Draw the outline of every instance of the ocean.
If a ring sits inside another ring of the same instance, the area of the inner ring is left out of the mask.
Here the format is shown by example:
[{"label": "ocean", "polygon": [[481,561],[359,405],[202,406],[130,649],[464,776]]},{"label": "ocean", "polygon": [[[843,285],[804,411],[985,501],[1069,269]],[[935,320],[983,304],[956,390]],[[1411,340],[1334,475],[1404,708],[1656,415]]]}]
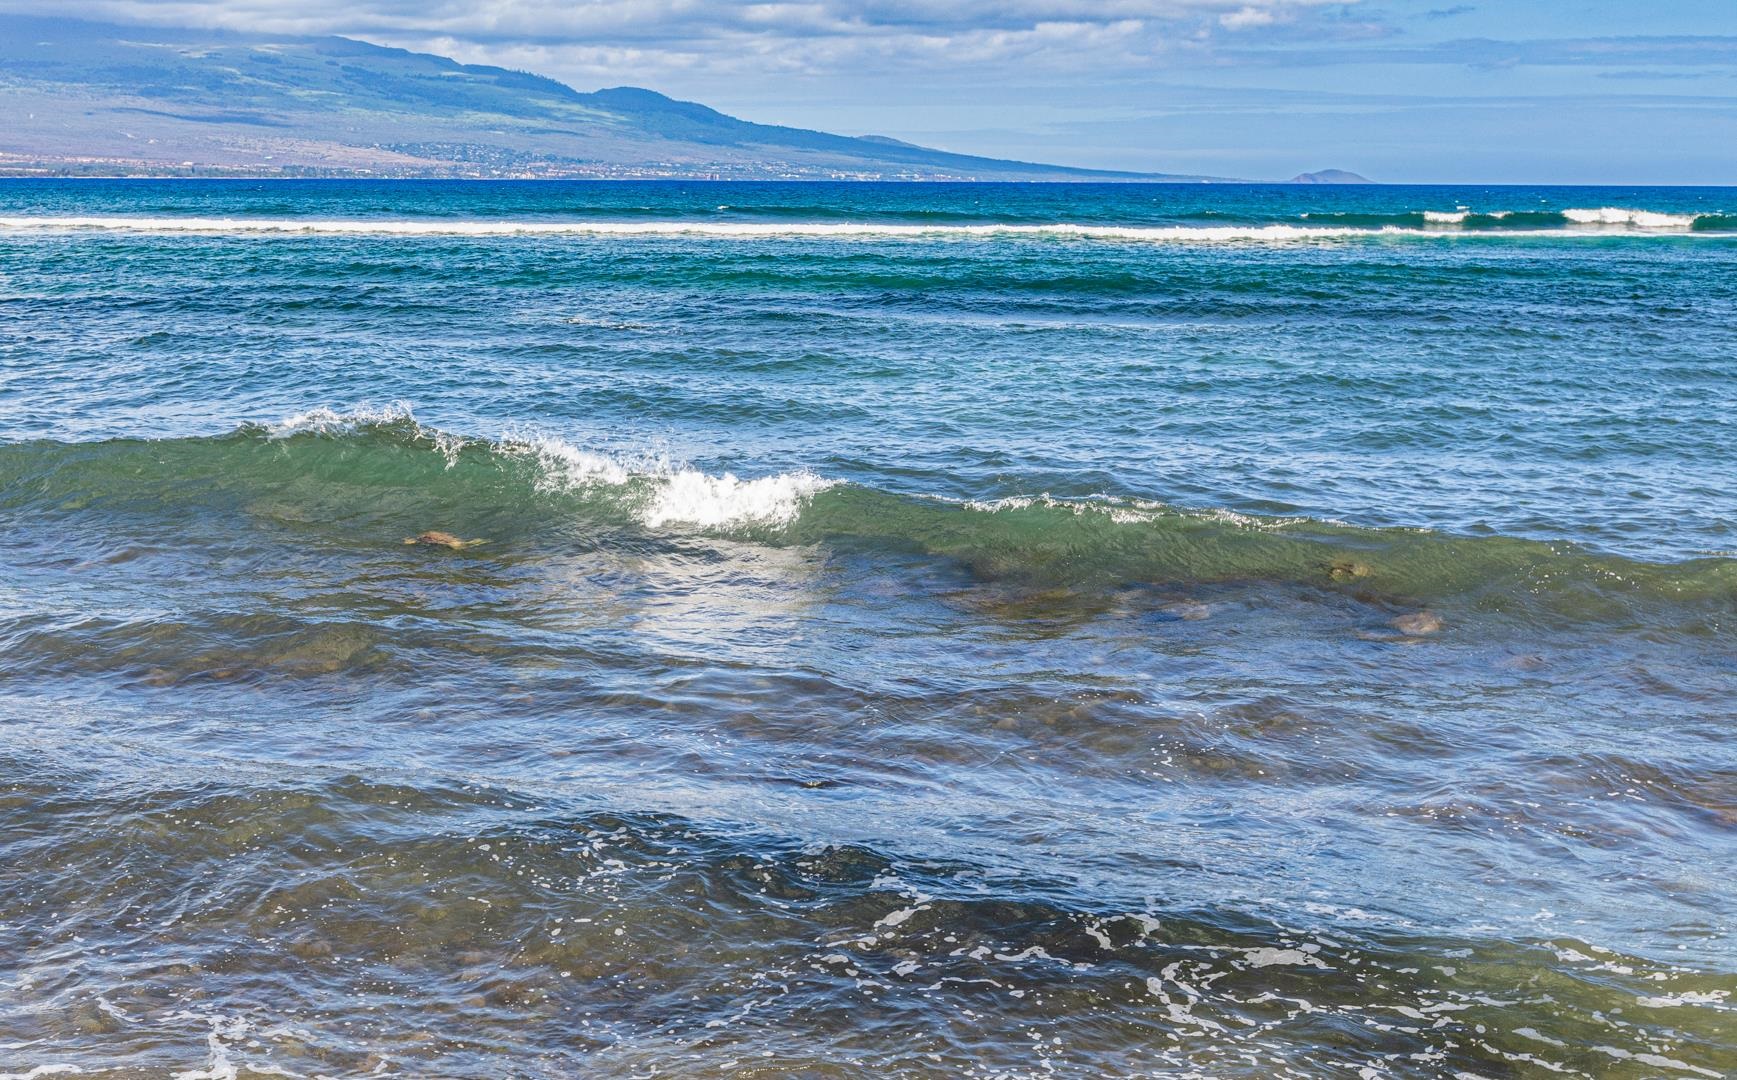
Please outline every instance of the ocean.
[{"label": "ocean", "polygon": [[1726,1077],[1737,1057],[1737,189],[727,183],[0,180],[0,1076],[245,1077]]}]

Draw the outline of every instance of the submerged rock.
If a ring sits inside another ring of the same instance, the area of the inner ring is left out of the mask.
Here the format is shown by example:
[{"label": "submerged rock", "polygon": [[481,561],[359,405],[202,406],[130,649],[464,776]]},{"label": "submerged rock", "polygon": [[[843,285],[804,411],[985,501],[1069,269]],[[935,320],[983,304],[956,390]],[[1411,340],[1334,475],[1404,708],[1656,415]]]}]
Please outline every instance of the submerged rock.
[{"label": "submerged rock", "polygon": [[1198,621],[1211,618],[1213,611],[1209,605],[1188,601],[1177,601],[1161,605],[1159,610],[1170,617],[1186,621]]},{"label": "submerged rock", "polygon": [[409,545],[436,546],[459,550],[487,543],[482,539],[462,539],[445,531],[430,530],[413,537],[406,537],[402,543]]},{"label": "submerged rock", "polygon": [[1547,662],[1543,656],[1535,654],[1526,654],[1507,658],[1498,662],[1495,667],[1505,670],[1528,672],[1541,670],[1547,666]]},{"label": "submerged rock", "polygon": [[1426,610],[1403,614],[1392,619],[1390,625],[1402,633],[1411,636],[1423,636],[1437,633],[1443,629],[1443,620],[1434,613]]},{"label": "submerged rock", "polygon": [[1341,561],[1331,565],[1328,571],[1330,578],[1335,581],[1347,581],[1368,577],[1372,572],[1371,568],[1365,563],[1354,561]]}]

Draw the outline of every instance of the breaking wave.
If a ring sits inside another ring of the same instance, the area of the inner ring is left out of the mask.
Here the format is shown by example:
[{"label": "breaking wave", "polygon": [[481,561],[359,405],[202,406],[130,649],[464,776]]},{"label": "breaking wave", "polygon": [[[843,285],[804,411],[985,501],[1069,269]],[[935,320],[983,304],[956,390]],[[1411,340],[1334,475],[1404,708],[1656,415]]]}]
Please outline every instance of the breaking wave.
[{"label": "breaking wave", "polygon": [[404,408],[342,413],[323,409],[213,437],[73,443],[43,441],[0,445],[0,511],[52,536],[111,536],[133,545],[231,544],[241,535],[256,543],[393,549],[404,537],[431,528],[490,539],[479,558],[585,540],[661,544],[690,535],[777,546],[822,545],[921,553],[960,565],[979,578],[1092,591],[1265,583],[1340,591],[1388,605],[1459,603],[1522,619],[1630,620],[1644,607],[1676,612],[1663,621],[1710,633],[1737,620],[1737,559],[1711,557],[1672,563],[1646,562],[1557,543],[1502,536],[1460,536],[1410,528],[1374,528],[1307,518],[1261,517],[1117,496],[1062,498],[1041,495],[976,503],[879,489],[798,470],[744,477],[673,462],[666,455],[601,453],[549,435],[459,436],[422,426]]},{"label": "breaking wave", "polygon": [[1477,210],[1463,205],[1450,210],[1430,209],[1392,213],[1360,212],[1310,212],[1302,215],[1313,226],[1318,224],[1369,231],[1418,231],[1439,235],[1461,232],[1494,232],[1510,235],[1607,235],[1615,232],[1647,235],[1685,231],[1708,232],[1737,232],[1737,215],[1718,213],[1680,213],[1618,207],[1523,210]]},{"label": "breaking wave", "polygon": [[247,218],[109,215],[0,217],[0,231],[73,232],[106,231],[149,233],[443,237],[544,236],[700,237],[753,240],[786,238],[859,239],[934,238],[982,239],[1011,238],[1185,243],[1314,241],[1375,236],[1438,236],[1461,232],[1501,231],[1508,235],[1582,235],[1595,225],[1600,235],[1620,230],[1641,234],[1687,230],[1720,232],[1737,230],[1737,218],[1724,215],[1693,215],[1606,208],[1532,212],[1415,211],[1396,214],[1306,214],[1307,224],[1267,223],[1197,225],[1122,225],[1066,222],[946,224],[899,222],[842,222],[661,220],[649,221],[555,221],[395,219]]},{"label": "breaking wave", "polygon": [[812,473],[801,471],[743,480],[727,472],[715,475],[672,463],[667,455],[618,456],[585,450],[559,438],[543,434],[507,435],[493,442],[457,436],[419,424],[407,405],[395,405],[342,412],[320,407],[256,429],[272,440],[287,440],[299,435],[326,437],[380,437],[395,445],[425,444],[440,455],[449,471],[468,454],[499,457],[501,466],[530,462],[529,484],[537,493],[599,496],[649,528],[685,526],[716,530],[753,526],[786,526],[795,520],[806,500],[832,483]]},{"label": "breaking wave", "polygon": [[1697,215],[1663,213],[1645,210],[1605,207],[1594,209],[1569,209],[1562,211],[1563,217],[1573,224],[1582,225],[1602,225],[1631,226],[1643,229],[1691,229],[1698,221]]},{"label": "breaking wave", "polygon": [[744,526],[786,526],[794,521],[810,498],[833,483],[806,470],[744,480],[729,473],[713,475],[688,467],[672,467],[666,459],[645,459],[629,465],[616,458],[582,450],[561,439],[544,436],[525,441],[507,440],[500,445],[505,454],[530,454],[540,466],[539,486],[545,490],[583,491],[589,488],[622,488],[639,482],[647,488],[646,496],[638,505],[637,518],[651,528],[685,526],[721,531]]}]

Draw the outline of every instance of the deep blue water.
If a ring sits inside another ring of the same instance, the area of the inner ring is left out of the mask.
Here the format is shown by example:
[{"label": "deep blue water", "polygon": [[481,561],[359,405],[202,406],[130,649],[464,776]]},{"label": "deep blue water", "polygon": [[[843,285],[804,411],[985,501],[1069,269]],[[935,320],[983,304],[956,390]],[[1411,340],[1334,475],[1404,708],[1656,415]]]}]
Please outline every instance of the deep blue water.
[{"label": "deep blue water", "polygon": [[[683,1075],[1722,1076],[1736,1070],[1737,862],[1737,189],[0,180],[0,1076],[61,1065],[109,1075]],[[435,529],[460,545],[403,542]]]}]

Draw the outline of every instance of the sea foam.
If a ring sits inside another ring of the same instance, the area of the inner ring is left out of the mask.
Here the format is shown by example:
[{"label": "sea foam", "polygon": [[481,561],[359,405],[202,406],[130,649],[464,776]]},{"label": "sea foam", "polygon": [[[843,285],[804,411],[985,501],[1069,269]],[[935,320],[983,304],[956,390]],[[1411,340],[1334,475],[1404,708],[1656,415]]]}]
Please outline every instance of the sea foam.
[{"label": "sea foam", "polygon": [[1027,237],[1167,241],[1282,240],[1316,239],[1369,234],[1373,230],[1336,227],[1308,227],[1276,224],[1263,226],[1123,226],[1068,223],[943,225],[898,223],[647,221],[468,221],[388,219],[234,218],[113,216],[52,217],[0,217],[0,229],[59,231],[103,230],[158,233],[368,235],[455,237],[488,236],[682,236],[751,239],[795,237],[842,238],[956,237],[960,238]]},{"label": "sea foam", "polygon": [[1580,225],[1629,226],[1642,229],[1685,229],[1693,227],[1697,219],[1696,215],[1672,214],[1646,210],[1611,207],[1590,209],[1565,209],[1561,213],[1569,222]]},{"label": "sea foam", "polygon": [[508,439],[502,445],[507,452],[527,454],[537,460],[544,488],[575,489],[606,487],[623,489],[641,522],[650,527],[688,526],[706,529],[787,525],[795,520],[810,497],[832,486],[833,482],[805,470],[743,480],[728,472],[714,475],[690,467],[673,465],[664,457],[623,458],[587,451],[558,438],[544,436],[524,440]]},{"label": "sea foam", "polygon": [[[1361,227],[1341,225],[1127,226],[1073,223],[1022,224],[1000,223],[940,225],[887,222],[727,222],[676,220],[636,221],[469,221],[392,219],[236,218],[96,215],[72,217],[0,216],[0,231],[115,231],[148,233],[445,237],[531,236],[630,237],[666,236],[747,240],[789,238],[849,239],[948,238],[962,239],[1039,238],[1169,243],[1288,242],[1391,236],[1438,237],[1457,233],[1436,228],[1410,228],[1396,225]],[[1624,226],[1643,231],[1692,226],[1695,217],[1610,208],[1562,212],[1570,223]],[[1425,211],[1425,221],[1433,225],[1462,223],[1465,216],[1459,212]],[[1502,232],[1506,236],[1571,236],[1571,229],[1542,229]]]},{"label": "sea foam", "polygon": [[264,427],[270,438],[282,439],[300,434],[337,435],[352,434],[369,427],[382,427],[395,424],[416,425],[413,409],[406,403],[396,402],[387,405],[342,411],[324,407],[318,407],[285,417]]},{"label": "sea foam", "polygon": [[393,436],[423,443],[444,456],[450,469],[467,449],[530,462],[539,491],[602,495],[648,527],[716,529],[785,526],[795,521],[810,498],[835,483],[805,469],[744,480],[728,472],[713,474],[672,462],[666,453],[618,454],[585,449],[553,435],[509,433],[496,440],[465,437],[420,424],[407,402],[340,410],[320,406],[253,429],[276,441],[302,435],[341,438],[394,428]]}]

